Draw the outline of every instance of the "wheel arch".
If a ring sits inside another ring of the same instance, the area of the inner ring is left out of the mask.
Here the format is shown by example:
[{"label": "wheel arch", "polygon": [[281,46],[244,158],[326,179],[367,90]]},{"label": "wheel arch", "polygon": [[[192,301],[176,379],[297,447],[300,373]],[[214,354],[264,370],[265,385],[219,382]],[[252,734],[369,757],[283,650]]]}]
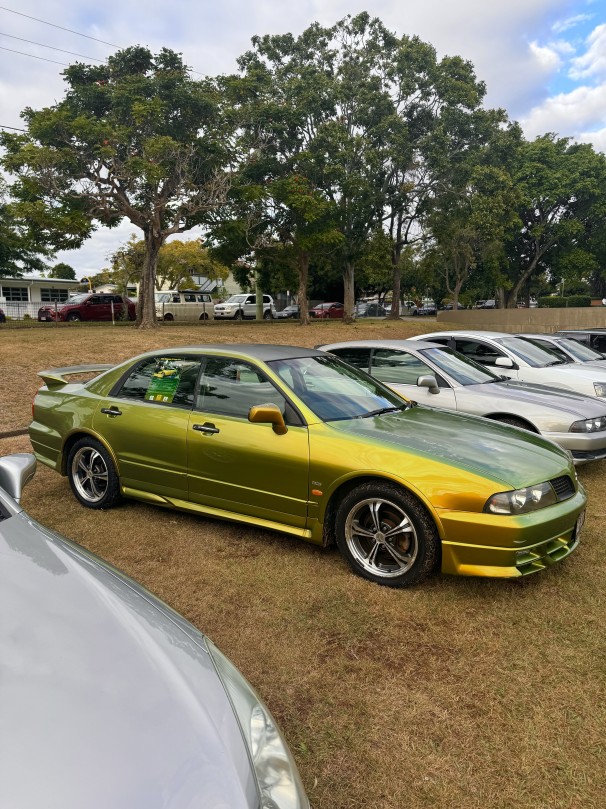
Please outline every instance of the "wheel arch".
[{"label": "wheel arch", "polygon": [[335,531],[335,517],[340,501],[355,488],[360,485],[374,482],[391,484],[404,490],[411,494],[432,520],[436,527],[440,541],[444,538],[445,533],[437,512],[419,490],[408,482],[400,479],[382,474],[369,472],[361,475],[352,476],[337,482],[335,486],[331,491],[323,509],[319,515],[319,519],[323,526],[322,533],[322,545],[325,547],[336,544]]},{"label": "wheel arch", "polygon": [[503,412],[487,413],[484,417],[494,421],[505,423],[508,423],[502,420],[507,419],[514,420],[524,426],[524,428],[537,434],[541,434],[541,431],[529,420],[514,413]]},{"label": "wheel arch", "polygon": [[90,437],[102,444],[109,454],[112,460],[118,476],[120,476],[119,466],[117,458],[110,445],[99,434],[87,429],[78,429],[67,435],[63,443],[61,451],[61,466],[60,471],[63,476],[67,476],[67,463],[69,454],[74,444],[82,438]]}]

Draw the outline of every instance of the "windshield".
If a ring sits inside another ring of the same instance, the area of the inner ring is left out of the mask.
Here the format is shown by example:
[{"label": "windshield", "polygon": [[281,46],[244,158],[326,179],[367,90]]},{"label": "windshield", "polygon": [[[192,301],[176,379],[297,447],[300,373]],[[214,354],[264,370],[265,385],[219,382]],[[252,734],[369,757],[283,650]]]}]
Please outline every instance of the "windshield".
[{"label": "windshield", "polygon": [[504,347],[517,357],[525,362],[532,367],[545,367],[551,365],[560,364],[563,362],[556,353],[542,347],[539,347],[528,341],[522,338],[512,337],[505,337],[503,338],[498,338],[494,341]]},{"label": "windshield", "polygon": [[228,298],[226,302],[227,303],[242,303],[246,301],[247,295],[245,294],[239,294],[237,295],[233,295]]},{"label": "windshield", "polygon": [[407,409],[410,405],[392,391],[364,373],[331,355],[272,361],[268,364],[294,393],[321,419],[325,422],[367,417],[381,413]]},{"label": "windshield", "polygon": [[66,301],[64,305],[79,304],[83,303],[89,296],[90,293],[81,293],[69,297],[67,301]]},{"label": "windshield", "polygon": [[501,377],[469,358],[447,347],[437,348],[423,349],[418,352],[428,359],[438,368],[463,386],[501,381]]},{"label": "windshield", "polygon": [[605,355],[573,339],[562,338],[558,340],[558,345],[561,345],[570,354],[581,362],[586,362],[600,360],[605,360]]},{"label": "windshield", "polygon": [[155,299],[157,303],[166,303],[171,302],[171,294],[168,292],[155,292]]}]

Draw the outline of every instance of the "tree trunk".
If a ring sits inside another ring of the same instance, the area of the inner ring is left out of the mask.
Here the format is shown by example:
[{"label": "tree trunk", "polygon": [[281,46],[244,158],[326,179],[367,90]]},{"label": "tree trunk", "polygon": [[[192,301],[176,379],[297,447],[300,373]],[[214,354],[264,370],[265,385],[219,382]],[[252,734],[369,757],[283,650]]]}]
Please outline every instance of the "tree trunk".
[{"label": "tree trunk", "polygon": [[344,323],[352,323],[354,320],[355,298],[354,273],[354,265],[352,261],[347,261],[343,269],[344,307]]},{"label": "tree trunk", "polygon": [[309,259],[309,253],[306,251],[299,251],[297,258],[297,266],[299,278],[298,295],[298,301],[300,320],[300,325],[309,325],[310,320],[309,315],[309,311],[307,291],[308,283]]},{"label": "tree trunk", "polygon": [[392,253],[392,303],[391,310],[388,316],[389,319],[398,320],[400,316],[401,281],[401,267],[400,263],[401,251],[398,247]]},{"label": "tree trunk", "polygon": [[146,250],[137,305],[137,317],[136,326],[144,329],[157,327],[155,304],[155,282],[159,252],[164,240],[163,235],[152,226],[144,234],[145,238]]}]

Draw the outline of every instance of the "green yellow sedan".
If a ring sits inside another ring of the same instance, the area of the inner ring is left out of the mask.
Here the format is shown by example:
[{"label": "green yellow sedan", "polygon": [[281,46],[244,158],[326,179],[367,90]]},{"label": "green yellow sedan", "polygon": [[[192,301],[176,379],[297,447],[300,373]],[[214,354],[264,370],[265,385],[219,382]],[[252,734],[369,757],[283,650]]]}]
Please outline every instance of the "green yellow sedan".
[{"label": "green yellow sedan", "polygon": [[[74,495],[86,507],[105,510],[125,498],[275,530],[324,546],[335,543],[354,571],[368,580],[397,588],[419,582],[440,566],[444,573],[509,578],[537,572],[568,556],[578,544],[586,501],[569,453],[538,435],[482,419],[416,405],[359,370],[324,352],[292,346],[256,345],[205,345],[148,352],[117,366],[79,366],[40,372],[44,384],[34,400],[30,437],[38,460],[68,477]],[[66,376],[94,370],[101,372],[88,382],[68,382]]]}]

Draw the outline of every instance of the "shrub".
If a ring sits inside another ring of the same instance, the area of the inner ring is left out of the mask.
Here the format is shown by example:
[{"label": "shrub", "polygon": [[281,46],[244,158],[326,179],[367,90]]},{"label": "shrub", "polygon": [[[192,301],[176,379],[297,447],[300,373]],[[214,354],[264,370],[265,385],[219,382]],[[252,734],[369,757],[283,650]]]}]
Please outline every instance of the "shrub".
[{"label": "shrub", "polygon": [[555,296],[541,297],[537,300],[540,307],[558,308],[575,307],[589,307],[591,304],[591,297],[588,295],[573,295],[565,297]]}]

